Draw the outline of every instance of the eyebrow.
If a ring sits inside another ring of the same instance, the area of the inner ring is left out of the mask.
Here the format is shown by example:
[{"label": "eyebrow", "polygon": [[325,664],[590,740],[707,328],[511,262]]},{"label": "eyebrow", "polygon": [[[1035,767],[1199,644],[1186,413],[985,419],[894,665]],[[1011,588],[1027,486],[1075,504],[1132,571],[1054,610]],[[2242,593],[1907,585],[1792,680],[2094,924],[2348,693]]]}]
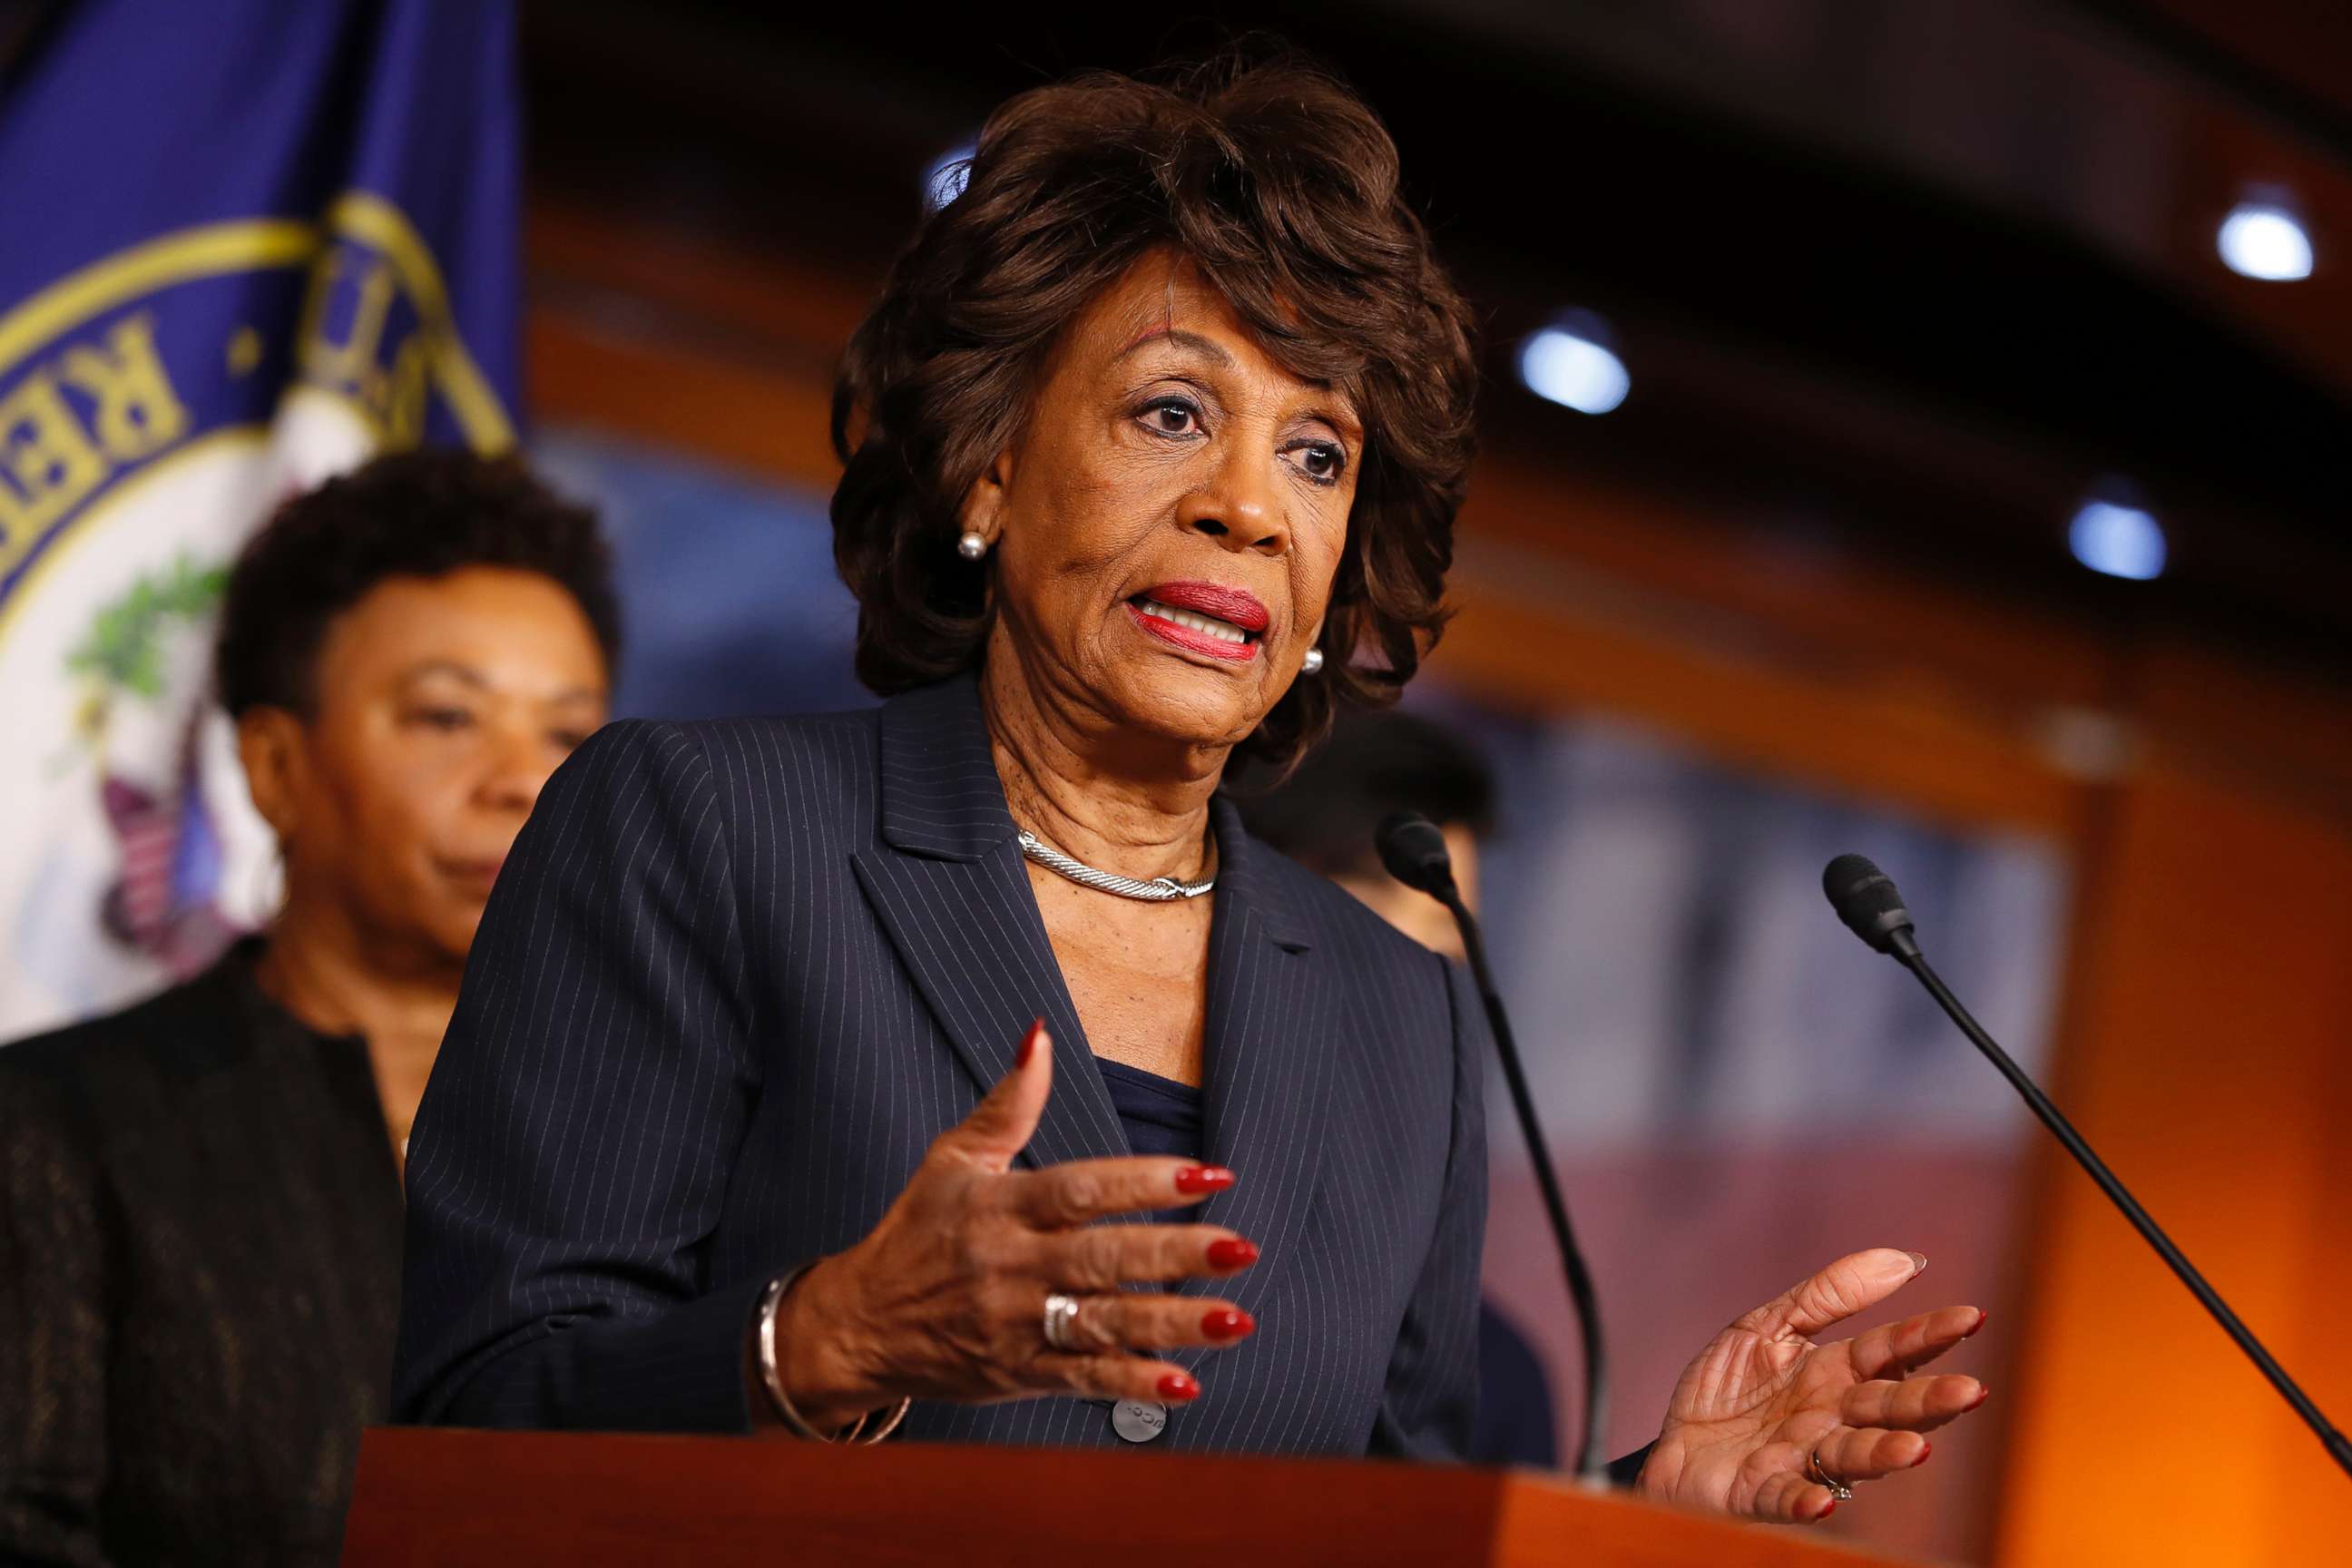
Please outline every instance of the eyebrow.
[{"label": "eyebrow", "polygon": [[481,673],[470,667],[448,659],[432,659],[419,662],[404,671],[401,678],[404,683],[422,679],[434,675],[446,675],[476,689],[486,689],[488,683]]},{"label": "eyebrow", "polygon": [[1173,327],[1155,327],[1147,330],[1130,342],[1113,357],[1116,362],[1151,342],[1163,339],[1175,345],[1192,350],[1220,367],[1230,367],[1234,357],[1223,346],[1202,335]]},{"label": "eyebrow", "polygon": [[[420,662],[405,670],[400,678],[404,685],[436,675],[445,675],[478,690],[488,690],[490,683],[478,670],[453,660],[436,659]],[[603,700],[605,694],[594,687],[576,686],[541,700],[548,704],[566,704],[587,700]]]},{"label": "eyebrow", "polygon": [[1364,440],[1362,418],[1345,404],[1324,407],[1318,407],[1307,410],[1308,416],[1328,426],[1345,438],[1360,443]]}]

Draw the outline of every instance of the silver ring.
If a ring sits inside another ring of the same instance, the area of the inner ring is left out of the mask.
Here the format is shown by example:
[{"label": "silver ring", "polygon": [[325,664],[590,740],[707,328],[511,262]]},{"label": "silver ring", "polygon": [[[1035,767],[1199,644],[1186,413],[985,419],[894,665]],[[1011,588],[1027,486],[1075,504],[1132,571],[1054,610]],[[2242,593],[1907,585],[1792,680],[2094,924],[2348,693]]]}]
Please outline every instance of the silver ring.
[{"label": "silver ring", "polygon": [[1044,1339],[1050,1348],[1062,1352],[1076,1352],[1084,1348],[1075,1334],[1080,1306],[1078,1299],[1055,1291],[1045,1298],[1043,1323]]},{"label": "silver ring", "polygon": [[1828,1489],[1836,1501],[1853,1500],[1855,1494],[1849,1483],[1833,1476],[1822,1466],[1819,1458],[1817,1442],[1809,1452],[1804,1473],[1807,1479]]}]

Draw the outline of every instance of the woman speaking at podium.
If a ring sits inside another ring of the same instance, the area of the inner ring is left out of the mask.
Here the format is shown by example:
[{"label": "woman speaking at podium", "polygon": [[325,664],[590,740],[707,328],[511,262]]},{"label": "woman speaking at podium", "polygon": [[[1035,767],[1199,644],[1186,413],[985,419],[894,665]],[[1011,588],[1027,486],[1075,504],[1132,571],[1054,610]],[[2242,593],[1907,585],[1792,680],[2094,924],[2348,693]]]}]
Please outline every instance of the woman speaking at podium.
[{"label": "woman speaking at podium", "polygon": [[[605,729],[553,778],[499,879],[414,1137],[396,1402],[406,1419],[466,1425],[784,1431],[814,1440],[919,1439],[1318,1454],[1451,1455],[1469,1432],[1486,1179],[1478,1006],[1464,981],[1338,889],[1251,841],[1217,787],[1237,753],[1284,762],[1315,743],[1339,703],[1391,698],[1434,636],[1473,436],[1470,315],[1399,195],[1395,149],[1365,105],[1313,68],[1280,62],[1209,67],[1164,87],[1104,75],[1024,93],[991,119],[961,195],[928,217],[847,350],[835,398],[837,562],[859,603],[858,673],[888,700],[876,713]],[[1636,1484],[1661,1497],[1776,1520],[1819,1518],[1841,1484],[1916,1464],[1931,1428],[1982,1397],[1971,1378],[1901,1376],[1971,1332],[1981,1314],[1957,1307],[1818,1347],[1807,1339],[1909,1279],[1908,1253],[1852,1255],[1728,1329],[1691,1364]]]}]

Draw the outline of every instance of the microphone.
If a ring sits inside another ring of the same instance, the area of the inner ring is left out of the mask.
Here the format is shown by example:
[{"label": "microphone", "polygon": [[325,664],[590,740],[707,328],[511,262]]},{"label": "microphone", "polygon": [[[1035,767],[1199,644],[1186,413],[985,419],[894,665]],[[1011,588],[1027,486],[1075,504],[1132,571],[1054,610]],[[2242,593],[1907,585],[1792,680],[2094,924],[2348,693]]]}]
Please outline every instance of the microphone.
[{"label": "microphone", "polygon": [[1843,921],[1874,949],[1891,955],[1910,970],[1967,1037],[1987,1057],[2155,1251],[2317,1436],[2340,1468],[2352,1474],[2352,1447],[2142,1207],[2042,1090],[1972,1017],[1929,965],[1916,939],[1914,923],[1891,879],[1865,857],[1846,853],[1831,861],[1823,873],[1823,890]]},{"label": "microphone", "polygon": [[1584,1384],[1583,1427],[1576,1452],[1574,1470],[1584,1480],[1605,1483],[1608,1468],[1601,1448],[1606,1405],[1605,1358],[1598,1304],[1591,1275],[1579,1249],[1502,1001],[1487,964],[1478,924],[1463,901],[1454,882],[1450,853],[1441,830],[1419,812],[1402,811],[1388,816],[1376,830],[1375,841],[1382,864],[1395,879],[1438,900],[1450,911],[1458,928],[1505,1073],[1517,1118],[1532,1163],[1580,1323]]}]

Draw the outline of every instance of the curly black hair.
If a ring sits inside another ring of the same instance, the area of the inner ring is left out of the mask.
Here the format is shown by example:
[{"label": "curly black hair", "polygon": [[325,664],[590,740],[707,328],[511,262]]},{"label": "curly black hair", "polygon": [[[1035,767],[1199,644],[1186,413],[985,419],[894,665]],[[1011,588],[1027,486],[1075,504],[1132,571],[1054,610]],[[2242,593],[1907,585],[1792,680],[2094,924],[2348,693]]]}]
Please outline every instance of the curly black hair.
[{"label": "curly black hair", "polygon": [[386,578],[435,578],[474,565],[510,568],[543,575],[571,593],[594,633],[609,673],[617,668],[622,627],[610,554],[593,510],[560,498],[514,457],[486,458],[458,450],[420,449],[384,456],[287,500],[245,545],[228,580],[215,657],[218,698],[233,717],[257,707],[278,707],[307,715],[313,710],[315,659],[332,623]]},{"label": "curly black hair", "polygon": [[1338,700],[1383,704],[1410,679],[1446,618],[1442,592],[1473,448],[1473,313],[1433,256],[1424,226],[1400,194],[1397,150],[1371,109],[1324,69],[1297,56],[1232,53],[1155,82],[1101,73],[1023,93],[996,110],[982,132],[962,192],[924,222],[849,344],[835,387],[833,438],[845,470],[832,500],[836,563],[858,602],[857,674],[885,696],[978,664],[992,615],[988,563],[964,563],[955,550],[961,500],[1024,416],[1034,380],[1061,332],[1092,300],[1148,253],[1172,249],[1200,270],[1293,374],[1341,387],[1364,419],[1366,442],[1349,534],[1320,639],[1328,662],[1321,677],[1296,681],[1245,748],[1279,764],[1294,760],[1328,730]]}]

